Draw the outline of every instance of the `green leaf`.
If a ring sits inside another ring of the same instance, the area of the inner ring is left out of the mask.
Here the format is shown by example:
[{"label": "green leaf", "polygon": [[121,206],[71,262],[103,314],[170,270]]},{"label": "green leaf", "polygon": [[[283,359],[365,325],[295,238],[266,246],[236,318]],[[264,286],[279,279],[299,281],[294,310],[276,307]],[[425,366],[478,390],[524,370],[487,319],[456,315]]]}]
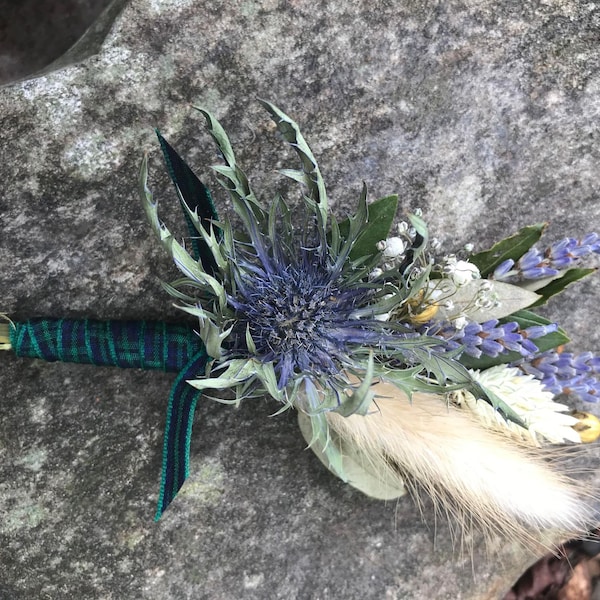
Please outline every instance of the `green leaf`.
[{"label": "green leaf", "polygon": [[[456,286],[450,279],[444,278],[432,281],[428,289],[430,293],[437,291],[436,302],[439,307],[433,319],[441,321],[451,321],[461,315],[479,323],[494,319],[501,319],[517,311],[535,305],[540,295],[515,285],[497,281],[492,282],[480,279],[473,280],[462,286]],[[482,308],[476,301],[479,295],[487,295],[497,302],[494,306]],[[452,308],[448,309],[444,305],[447,300],[452,300]],[[493,288],[487,292],[485,288],[491,284]]]},{"label": "green leaf", "polygon": [[[496,357],[483,356],[476,358],[464,354],[459,358],[460,362],[468,368],[481,370],[489,368],[496,365],[505,364],[516,361],[523,357],[517,352],[508,352],[505,354],[501,354]],[[499,321],[504,323],[516,321],[521,329],[538,325],[547,325],[552,322],[528,310],[521,310]],[[533,342],[538,348],[540,352],[546,351],[568,343],[570,339],[561,327],[557,331],[535,339]]]},{"label": "green leaf", "polygon": [[334,431],[330,431],[330,438],[327,447],[336,449],[336,461],[332,462],[326,455],[325,445],[319,437],[313,444],[313,425],[312,418],[299,410],[298,415],[298,421],[301,432],[309,447],[328,470],[341,479],[368,496],[381,500],[393,500],[405,494],[406,490],[399,477],[394,477],[392,481],[385,473],[378,474],[369,456],[349,439],[344,440]]},{"label": "green leaf", "polygon": [[354,215],[349,216],[349,228],[346,236],[339,239],[341,243],[336,257],[334,269],[342,269],[350,257],[353,249],[355,245],[365,228],[368,217],[368,210],[366,201],[367,195],[367,189],[364,183],[363,188],[361,193],[356,211]]},{"label": "green leaf", "polygon": [[487,277],[498,266],[503,262],[509,259],[516,261],[522,257],[540,238],[547,225],[544,223],[539,223],[532,226],[524,227],[513,235],[502,240],[487,250],[471,255],[468,261],[477,266],[483,278]]},{"label": "green leaf", "polygon": [[[361,257],[377,253],[376,245],[379,241],[384,240],[388,237],[395,216],[397,211],[398,201],[398,195],[391,195],[377,200],[367,206],[368,212],[367,225],[363,233],[360,234],[355,243],[350,254],[350,259],[355,260]],[[347,239],[350,231],[350,220],[348,218],[339,223],[339,234],[341,238]],[[328,241],[331,237],[331,231],[328,235]]]},{"label": "green leaf", "polygon": [[350,258],[353,260],[363,256],[374,254],[377,252],[376,244],[381,240],[385,240],[388,236],[396,214],[398,205],[398,195],[392,195],[380,199],[367,206],[368,210],[367,225],[364,231],[357,239],[350,254]]},{"label": "green leaf", "polygon": [[[343,458],[339,448],[330,437],[330,431],[325,413],[320,413],[307,415],[311,426],[311,433],[308,447],[316,450],[316,454],[322,461],[324,465],[345,482],[348,480],[344,470],[343,462]],[[305,439],[308,441],[308,434]]]},{"label": "green leaf", "polygon": [[562,292],[567,287],[573,283],[582,279],[597,271],[595,268],[573,268],[565,271],[561,277],[554,279],[547,285],[537,290],[537,294],[541,296],[541,298],[530,306],[533,307],[540,306],[544,304],[552,297]]}]

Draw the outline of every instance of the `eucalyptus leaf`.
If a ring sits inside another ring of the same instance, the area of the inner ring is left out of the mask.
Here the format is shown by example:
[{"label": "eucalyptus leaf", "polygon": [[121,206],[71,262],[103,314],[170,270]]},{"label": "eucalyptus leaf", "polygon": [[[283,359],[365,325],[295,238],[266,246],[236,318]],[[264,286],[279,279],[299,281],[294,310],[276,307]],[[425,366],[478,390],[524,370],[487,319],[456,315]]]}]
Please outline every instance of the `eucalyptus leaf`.
[{"label": "eucalyptus leaf", "polygon": [[339,448],[331,439],[331,432],[328,425],[325,413],[321,412],[316,414],[306,415],[309,419],[310,430],[308,430],[305,438],[308,443],[308,447],[312,449],[316,447],[319,451],[318,455],[322,456],[323,464],[346,483],[347,480],[343,466],[343,457]]},{"label": "eucalyptus leaf", "polygon": [[557,275],[535,279],[528,279],[514,282],[514,284],[524,289],[535,292],[547,286],[553,281],[561,278],[564,274],[564,272],[559,272]]},{"label": "eucalyptus leaf", "polygon": [[354,446],[347,442],[342,444],[340,438],[334,431],[330,431],[329,447],[335,447],[337,453],[340,457],[341,468],[331,463],[323,444],[320,438],[312,440],[313,430],[312,418],[299,410],[298,419],[300,430],[309,447],[328,470],[341,479],[368,496],[381,500],[393,500],[406,494],[406,489],[401,485],[396,477],[395,485],[379,476],[371,470],[372,466],[367,458]]},{"label": "eucalyptus leaf", "polygon": [[490,274],[502,263],[506,260],[511,259],[517,261],[539,240],[547,225],[544,223],[539,223],[534,225],[525,227],[520,230],[516,233],[494,244],[490,249],[473,254],[469,257],[469,261],[477,266],[483,279]]},{"label": "eucalyptus leaf", "polygon": [[[539,295],[533,292],[508,283],[478,279],[472,281],[462,286],[457,286],[449,279],[444,278],[431,281],[428,290],[438,305],[438,310],[433,320],[451,321],[462,315],[466,316],[471,320],[479,323],[495,319],[500,319],[520,310],[533,305],[540,299]],[[483,309],[476,301],[479,295],[487,296],[494,301],[494,305]],[[446,306],[447,300],[452,302],[451,309]],[[491,285],[491,289],[487,289]]]}]

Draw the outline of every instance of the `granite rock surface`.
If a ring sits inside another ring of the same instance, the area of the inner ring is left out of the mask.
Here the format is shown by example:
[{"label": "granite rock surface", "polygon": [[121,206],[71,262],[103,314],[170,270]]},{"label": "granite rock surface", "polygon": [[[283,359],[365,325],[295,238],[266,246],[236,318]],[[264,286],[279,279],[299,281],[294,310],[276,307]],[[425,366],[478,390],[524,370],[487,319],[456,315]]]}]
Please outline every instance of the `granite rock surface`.
[{"label": "granite rock surface", "polygon": [[[398,192],[404,210],[422,209],[431,229],[447,248],[458,249],[470,241],[480,248],[523,225],[549,220],[548,240],[599,229],[600,7],[580,0],[449,2],[403,0],[370,2],[131,0],[119,17],[98,54],[77,65],[0,89],[0,285],[3,310],[16,320],[33,316],[182,319],[157,283],[176,274],[146,224],[136,191],[141,154],[150,151],[152,185],[166,221],[176,222],[178,209],[159,159],[152,129],[157,126],[211,187],[217,187],[208,167],[218,158],[192,102],[209,108],[222,120],[256,189],[294,193],[273,171],[293,161],[255,98],[267,98],[296,118],[319,160],[335,211],[340,215],[354,206],[364,179],[373,198]],[[237,410],[206,401],[198,409],[193,439],[191,477],[179,497],[158,524],[152,521],[159,478],[164,413],[171,375],[38,362],[2,355],[1,359],[0,478],[0,598],[19,600],[35,598],[160,599],[484,599],[500,597],[535,556],[502,539],[485,540],[475,534],[454,545],[451,528],[425,505],[426,525],[410,498],[387,504],[368,499],[330,476],[305,446],[291,413],[269,419],[276,407],[267,400],[246,404]],[[600,349],[597,315],[598,277],[583,282],[545,309],[573,335],[575,350]],[[590,447],[590,468],[598,464],[597,451]]]}]

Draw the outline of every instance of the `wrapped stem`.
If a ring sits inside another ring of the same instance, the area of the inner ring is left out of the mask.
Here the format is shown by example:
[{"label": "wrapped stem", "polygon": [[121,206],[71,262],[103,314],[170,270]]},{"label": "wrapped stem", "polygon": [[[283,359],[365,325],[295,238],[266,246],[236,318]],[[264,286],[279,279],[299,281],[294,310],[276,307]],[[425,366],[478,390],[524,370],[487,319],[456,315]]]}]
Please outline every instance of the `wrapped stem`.
[{"label": "wrapped stem", "polygon": [[0,331],[0,343],[7,349],[12,349],[17,356],[43,359],[50,362],[57,361],[141,369],[179,372],[204,345],[190,326],[148,321],[106,321],[38,318],[19,323],[2,324]]}]

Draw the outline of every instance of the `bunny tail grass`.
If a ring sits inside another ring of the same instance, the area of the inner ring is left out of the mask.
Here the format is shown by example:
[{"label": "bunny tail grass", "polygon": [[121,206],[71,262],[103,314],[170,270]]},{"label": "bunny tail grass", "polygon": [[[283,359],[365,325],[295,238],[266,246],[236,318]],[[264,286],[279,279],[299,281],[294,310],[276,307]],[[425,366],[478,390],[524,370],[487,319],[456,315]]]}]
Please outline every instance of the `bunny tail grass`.
[{"label": "bunny tail grass", "polygon": [[[11,340],[10,336],[10,332],[11,322],[4,322],[0,324],[0,350],[11,350],[12,348]],[[0,318],[4,318],[9,319],[4,315],[0,314]]]},{"label": "bunny tail grass", "polygon": [[422,490],[432,497],[437,511],[443,509],[450,518],[451,527],[455,524],[467,530],[473,525],[488,534],[494,533],[518,538],[522,543],[536,546],[542,536],[533,534],[544,532],[553,536],[582,535],[595,520],[590,496],[583,485],[560,471],[560,460],[548,461],[546,457],[557,458],[556,453],[526,446],[497,431],[484,428],[471,413],[448,405],[440,396],[415,393],[410,401],[405,394],[391,384],[379,383],[373,388],[377,395],[371,411],[367,416],[355,415],[345,417],[333,412],[326,414],[333,440],[345,454],[346,448],[354,461],[360,456],[363,466],[391,488],[402,489],[403,482],[418,500],[417,491]]}]

